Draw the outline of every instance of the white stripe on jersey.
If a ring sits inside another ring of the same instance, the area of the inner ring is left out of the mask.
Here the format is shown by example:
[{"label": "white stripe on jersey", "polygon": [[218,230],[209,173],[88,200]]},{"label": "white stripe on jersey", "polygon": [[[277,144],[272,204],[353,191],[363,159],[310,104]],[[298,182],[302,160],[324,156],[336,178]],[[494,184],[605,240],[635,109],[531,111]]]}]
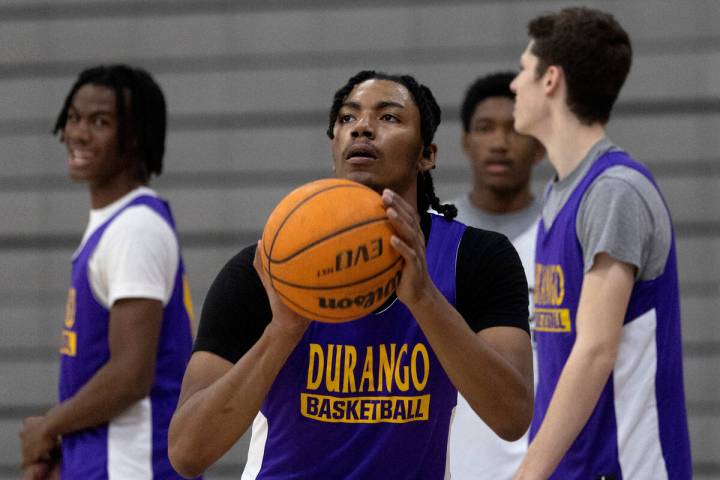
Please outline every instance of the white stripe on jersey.
[{"label": "white stripe on jersey", "polygon": [[268,422],[266,417],[259,411],[253,422],[250,442],[246,464],[242,475],[241,480],[254,480],[259,473],[262,465],[268,432]]},{"label": "white stripe on jersey", "polygon": [[109,422],[108,430],[108,480],[153,480],[152,455],[152,412],[150,397],[146,397]]},{"label": "white stripe on jersey", "polygon": [[615,411],[616,415],[618,454],[623,477],[630,479],[643,479],[666,480],[668,475],[660,443],[656,392],[657,352],[656,337],[657,321],[656,312],[654,308],[624,325],[618,356],[613,373]]}]

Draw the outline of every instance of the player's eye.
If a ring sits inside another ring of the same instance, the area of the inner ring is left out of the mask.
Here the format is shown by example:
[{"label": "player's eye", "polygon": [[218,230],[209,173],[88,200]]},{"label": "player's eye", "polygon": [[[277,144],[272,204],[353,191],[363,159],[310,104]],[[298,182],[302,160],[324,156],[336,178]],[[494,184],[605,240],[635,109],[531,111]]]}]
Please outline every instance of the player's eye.
[{"label": "player's eye", "polygon": [[395,115],[389,114],[385,113],[387,114],[383,114],[381,118],[384,121],[393,122],[397,122],[400,120]]}]

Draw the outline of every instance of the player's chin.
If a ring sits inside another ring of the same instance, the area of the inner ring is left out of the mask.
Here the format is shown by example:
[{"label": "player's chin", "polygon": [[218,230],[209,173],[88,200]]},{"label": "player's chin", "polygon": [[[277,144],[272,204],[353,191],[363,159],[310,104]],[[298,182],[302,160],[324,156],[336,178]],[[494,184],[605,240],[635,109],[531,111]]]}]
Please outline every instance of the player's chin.
[{"label": "player's chin", "polygon": [[68,171],[68,177],[72,180],[78,182],[83,182],[88,180],[89,176],[87,172],[81,169],[70,168]]},{"label": "player's chin", "polygon": [[382,193],[383,187],[377,176],[370,172],[365,171],[351,170],[337,176],[339,177],[358,182],[370,188],[379,193]]}]

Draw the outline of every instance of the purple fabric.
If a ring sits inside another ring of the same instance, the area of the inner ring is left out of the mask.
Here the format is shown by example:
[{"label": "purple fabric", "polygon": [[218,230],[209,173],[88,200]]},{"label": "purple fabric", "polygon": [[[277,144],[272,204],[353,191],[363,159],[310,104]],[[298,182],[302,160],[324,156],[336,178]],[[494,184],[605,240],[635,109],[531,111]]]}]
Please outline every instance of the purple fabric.
[{"label": "purple fabric", "polygon": [[[268,421],[268,435],[259,479],[318,478],[365,479],[370,478],[444,479],[448,432],[451,412],[456,403],[457,393],[412,315],[401,302],[395,301],[387,310],[351,322],[336,324],[313,322],[277,377],[261,409]],[[456,254],[465,226],[434,215],[426,254],[428,269],[433,281],[451,303],[455,303],[455,268]],[[372,380],[362,378],[365,371],[372,372]],[[367,363],[372,354],[372,367]]]},{"label": "purple fabric", "polygon": [[[75,336],[77,349],[74,355],[61,353],[59,396],[62,402],[73,396],[109,360],[109,311],[95,300],[88,278],[88,262],[108,226],[127,208],[137,205],[145,205],[156,211],[175,231],[175,227],[169,207],[166,202],[153,196],[143,195],[132,200],[93,232],[73,262],[72,271],[72,287],[75,293],[75,313],[73,325],[65,325],[64,336]],[[190,320],[184,304],[183,293],[184,266],[181,257],[171,297],[164,311],[156,363],[155,378],[150,395],[152,410],[153,473],[155,479],[177,479],[182,478],[173,471],[167,456],[167,430],[178,399],[183,374],[191,353],[192,341]],[[108,425],[102,425],[62,436],[62,479],[107,479]]]},{"label": "purple fabric", "polygon": [[[540,221],[536,246],[535,322],[539,370],[539,380],[535,401],[535,412],[530,431],[531,442],[543,420],[559,378],[576,338],[576,315],[583,279],[583,254],[576,232],[576,216],[584,194],[596,178],[607,169],[619,165],[634,169],[645,176],[657,187],[649,171],[623,152],[607,152],[596,160],[564,205],[548,231]],[[660,444],[670,479],[691,479],[691,462],[683,386],[678,283],[674,235],[665,271],[655,280],[635,282],[624,322],[628,323],[649,310],[655,309],[657,318],[656,344],[657,352],[656,394]],[[611,375],[589,420],[562,460],[551,478],[556,479],[583,478],[596,478],[600,475],[614,475],[618,480],[623,478],[618,456],[617,430],[613,379]]]}]

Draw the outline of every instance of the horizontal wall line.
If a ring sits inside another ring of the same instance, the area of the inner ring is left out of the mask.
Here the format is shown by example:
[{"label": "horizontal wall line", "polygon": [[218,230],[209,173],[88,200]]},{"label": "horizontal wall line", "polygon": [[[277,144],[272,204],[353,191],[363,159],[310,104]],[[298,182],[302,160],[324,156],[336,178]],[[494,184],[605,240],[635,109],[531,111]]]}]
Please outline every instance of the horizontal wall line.
[{"label": "horizontal wall line", "polygon": [[[4,22],[13,21],[44,21],[101,18],[169,17],[195,15],[301,11],[317,11],[353,9],[388,8],[389,4],[386,0],[364,0],[361,5],[352,0],[305,0],[297,2],[288,2],[284,0],[206,0],[200,1],[154,0],[150,2],[143,0],[129,0],[125,1],[83,2],[43,3],[20,3],[0,7],[0,18]],[[528,3],[533,0],[444,0],[443,5],[513,3]],[[438,0],[394,0],[391,5],[395,7],[411,7],[438,6]]]},{"label": "horizontal wall line", "polygon": [[[252,129],[326,127],[329,109],[314,110],[267,111],[227,113],[194,113],[169,115],[169,129],[174,132],[195,131],[219,131]],[[703,116],[720,114],[720,97],[692,97],[690,98],[674,98],[647,100],[627,100],[616,104],[613,113],[613,118],[624,117],[672,115],[692,115]],[[0,120],[0,136],[51,135],[53,120],[46,118],[7,118]],[[454,123],[459,116],[458,107],[445,105],[442,109],[444,118],[449,119]]]},{"label": "horizontal wall line", "polygon": [[693,462],[693,474],[697,476],[701,475],[708,476],[714,476],[714,478],[720,477],[720,462]]},{"label": "horizontal wall line", "polygon": [[[0,235],[0,251],[37,251],[60,250],[71,250],[77,247],[79,240],[78,233],[44,233],[18,234],[6,233]],[[218,230],[214,231],[200,231],[180,233],[180,241],[182,246],[186,248],[209,247],[228,247],[242,245],[256,241],[261,232],[254,230]],[[720,222],[691,221],[675,222],[676,235],[680,238],[720,238]]]},{"label": "horizontal wall line", "polygon": [[[65,250],[72,251],[77,247],[81,237],[73,233],[64,234],[40,233],[26,235],[0,234],[0,253],[4,250],[46,252],[50,250]],[[223,231],[207,231],[180,233],[180,243],[184,248],[203,247],[207,248],[233,246],[240,246],[256,242],[261,235],[261,231],[249,230],[243,230],[235,231],[225,230]]]},{"label": "horizontal wall line", "polygon": [[[58,288],[48,289],[39,289],[35,291],[0,291],[0,308],[30,308],[35,307],[56,309],[58,317],[64,313],[64,308],[67,297],[67,288],[63,285],[58,285]],[[681,299],[717,299],[720,294],[720,281],[686,282],[681,282],[680,286],[681,294]],[[232,247],[238,251],[245,245],[248,245],[254,241],[256,237],[252,241],[240,242]],[[66,252],[68,260],[68,271],[69,273],[70,258],[73,248],[67,248]],[[193,283],[192,271],[190,277],[191,286],[198,286]]]},{"label": "horizontal wall line", "polygon": [[[200,171],[168,172],[153,180],[153,185],[162,190],[179,189],[188,190],[203,189],[233,189],[247,187],[289,187],[328,176],[331,172],[326,167],[315,169],[291,170],[284,169],[219,171]],[[79,188],[77,183],[70,181],[65,174],[23,174],[21,175],[0,175],[0,190],[4,192],[13,192],[20,193],[73,191]],[[660,162],[649,166],[653,174],[658,180],[670,178],[697,178],[720,177],[720,158],[710,158],[672,162]],[[435,176],[441,178],[443,182],[466,182],[469,170],[465,165],[445,165],[441,163]],[[552,167],[545,162],[536,168],[535,175],[539,178],[549,178]]]},{"label": "horizontal wall line", "polygon": [[[490,62],[515,58],[523,48],[523,44],[514,44],[491,46],[455,46],[418,48],[413,47],[375,51],[357,50],[252,53],[224,54],[200,56],[165,56],[154,58],[131,57],[114,59],[115,62],[137,65],[146,68],[156,75],[161,74],[218,73],[287,70],[325,69],[366,65],[383,65],[401,63],[416,65],[432,65],[476,61]],[[0,63],[0,79],[38,79],[74,77],[82,70],[97,63],[107,63],[107,58],[87,59],[59,61],[49,60],[30,62],[16,62]]]},{"label": "horizontal wall line", "polygon": [[[443,65],[474,62],[490,63],[515,59],[526,46],[523,42],[495,45],[459,45],[394,48],[379,50],[312,50],[292,52],[277,52],[194,55],[182,55],[151,57],[132,56],[114,58],[114,62],[131,64],[147,68],[154,74],[173,74],[246,72],[261,71],[326,69],[364,65],[391,65],[395,64],[416,65]],[[107,57],[89,58],[77,59],[0,62],[0,76],[3,80],[16,79],[34,79],[73,78],[82,70],[93,64],[107,63]],[[635,55],[650,55],[661,54],[666,56],[711,53],[720,52],[720,35],[655,39],[648,41],[641,41],[634,45]]]},{"label": "horizontal wall line", "polygon": [[[45,345],[39,346],[12,346],[0,346],[0,361],[10,363],[47,363],[59,359],[58,347]],[[720,360],[720,341],[687,341],[683,343],[683,354],[685,358],[698,357],[706,358],[709,357],[716,357]],[[709,407],[705,403],[704,406],[698,406],[699,410],[707,411]]]},{"label": "horizontal wall line", "polygon": [[[21,419],[27,416],[39,415],[48,411],[53,405],[51,404],[43,404],[41,405],[6,405],[0,406],[0,420],[4,420]],[[17,428],[20,428],[19,424]]]}]

